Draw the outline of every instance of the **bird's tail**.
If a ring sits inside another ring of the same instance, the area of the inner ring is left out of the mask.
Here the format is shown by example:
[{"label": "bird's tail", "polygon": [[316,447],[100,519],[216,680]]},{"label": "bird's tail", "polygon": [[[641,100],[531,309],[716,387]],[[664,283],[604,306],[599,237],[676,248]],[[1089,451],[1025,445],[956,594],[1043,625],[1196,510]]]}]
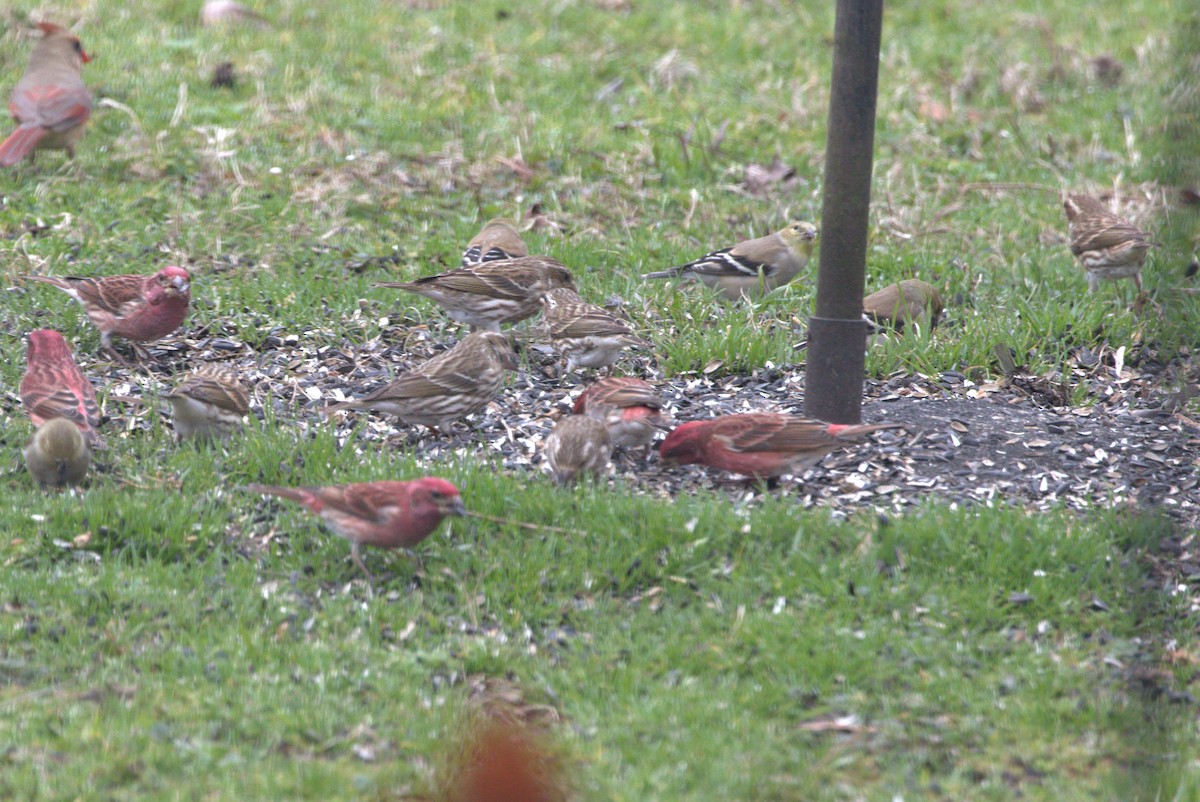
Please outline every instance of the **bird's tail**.
[{"label": "bird's tail", "polygon": [[243,489],[248,492],[275,496],[298,502],[303,504],[309,493],[301,488],[292,488],[272,486],[268,486],[256,484],[248,484]]},{"label": "bird's tail", "polygon": [[47,131],[45,127],[38,125],[21,125],[0,144],[0,167],[10,167],[23,159],[32,152]]},{"label": "bird's tail", "polygon": [[681,273],[679,268],[671,268],[671,269],[643,274],[640,278],[645,279],[678,278]]},{"label": "bird's tail", "polygon": [[829,434],[840,439],[851,440],[873,432],[885,429],[904,428],[902,423],[883,423],[849,425],[837,424],[830,424],[827,430]]}]

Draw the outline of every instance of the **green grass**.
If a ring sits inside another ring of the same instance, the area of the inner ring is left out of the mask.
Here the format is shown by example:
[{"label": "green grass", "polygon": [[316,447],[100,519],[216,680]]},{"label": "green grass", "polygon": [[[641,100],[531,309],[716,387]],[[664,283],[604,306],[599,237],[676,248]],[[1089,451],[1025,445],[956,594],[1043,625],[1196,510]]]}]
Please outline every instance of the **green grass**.
[{"label": "green grass", "polygon": [[[397,799],[431,791],[465,713],[469,675],[510,676],[566,719],[555,731],[580,799],[1200,799],[1192,709],[1144,689],[1189,686],[1186,658],[1158,685],[1136,679],[1162,668],[1164,647],[1198,653],[1186,605],[1150,583],[1144,558],[1169,531],[1164,521],[1110,510],[1032,514],[1013,508],[958,510],[934,499],[901,520],[800,510],[790,490],[745,502],[724,494],[662,499],[604,487],[561,492],[542,475],[506,474],[484,454],[424,466],[399,449],[291,426],[288,406],[223,449],[175,445],[154,408],[141,410],[150,427],[116,435],[87,489],[55,495],[35,490],[18,459],[31,430],[15,399],[29,329],[50,325],[66,334],[87,369],[99,339],[65,295],[41,286],[4,291],[0,315],[0,797],[8,799]],[[122,3],[85,17],[88,85],[125,108],[98,107],[73,167],[51,153],[2,176],[3,286],[22,273],[143,273],[175,260],[196,276],[190,328],[260,348],[270,335],[298,334],[311,349],[449,328],[429,303],[370,285],[451,267],[482,219],[540,205],[560,229],[529,234],[530,248],[568,263],[588,297],[622,296],[636,325],[657,338],[660,369],[734,374],[798,363],[815,284],[803,279],[754,305],[725,306],[700,288],[641,283],[637,277],[801,218],[819,219],[832,32],[831,4],[636,3],[625,13],[594,3],[270,4],[275,29],[200,30],[193,3]],[[948,303],[950,320],[932,336],[907,336],[869,351],[868,373],[961,371],[981,380],[999,375],[992,348],[1001,343],[1034,375],[1063,367],[1075,347],[1144,345],[1183,373],[1196,342],[1197,296],[1176,292],[1200,231],[1194,207],[1176,206],[1177,186],[1196,180],[1195,14],[1182,3],[1073,3],[892,3],[886,9],[867,289],[915,275],[935,283]],[[368,553],[381,582],[369,597],[340,541],[299,509],[238,492],[246,482],[317,483],[414,476],[431,470],[461,484],[471,510],[513,522],[455,521],[418,548],[419,559]],[[1160,240],[1144,277],[1165,315],[1137,320],[1120,285],[1091,295],[1066,245],[1059,190],[1114,188],[1135,198],[1140,221]],[[778,157],[797,170],[796,180],[754,197],[740,188],[746,164]],[[10,26],[0,41],[0,87],[12,87],[31,43]],[[1110,88],[1090,76],[1088,60],[1104,53],[1124,64],[1123,81]],[[213,66],[232,60],[241,80],[232,92],[208,86]],[[693,65],[669,84],[656,64],[672,49]],[[126,409],[111,386],[99,395],[115,418]],[[524,178],[499,160],[521,158],[532,174]],[[1081,381],[1072,402],[1094,401]]]}]

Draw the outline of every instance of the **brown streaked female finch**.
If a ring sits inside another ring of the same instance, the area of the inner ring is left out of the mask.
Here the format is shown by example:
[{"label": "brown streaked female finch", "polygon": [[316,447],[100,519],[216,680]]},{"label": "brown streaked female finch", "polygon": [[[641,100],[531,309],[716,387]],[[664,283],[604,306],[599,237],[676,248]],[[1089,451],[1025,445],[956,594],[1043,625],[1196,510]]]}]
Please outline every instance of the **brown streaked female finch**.
[{"label": "brown streaked female finch", "polygon": [[51,418],[39,426],[24,452],[27,469],[40,485],[59,487],[69,484],[74,485],[80,483],[86,474],[91,458],[90,450],[82,433],[76,425],[65,418]]},{"label": "brown streaked female finch", "polygon": [[17,128],[0,146],[0,166],[9,167],[38,150],[65,150],[72,160],[75,155],[75,143],[83,133],[92,110],[93,98],[81,77],[82,65],[90,60],[78,38],[62,27],[48,22],[39,22],[38,26],[44,34],[34,47],[25,73],[16,85],[10,98],[9,110],[18,124]]},{"label": "brown streaked female finch", "polygon": [[233,369],[208,363],[187,376],[174,390],[163,396],[172,403],[174,428],[178,439],[220,439],[226,437],[238,428],[249,409],[249,397],[245,387]]},{"label": "brown streaked female finch", "polygon": [[541,309],[540,301],[544,293],[558,287],[574,288],[573,279],[566,267],[556,260],[542,256],[524,256],[518,258],[487,262],[408,282],[384,282],[373,286],[400,289],[427,297],[443,307],[454,321],[470,324],[471,330],[499,331],[502,324],[517,322],[531,317]]},{"label": "brown streaked female finch", "polygon": [[666,270],[643,274],[642,279],[679,278],[695,280],[717,290],[728,300],[736,300],[741,297],[757,298],[793,280],[808,264],[818,232],[813,224],[801,221],[794,222],[777,232],[764,237],[743,241],[729,248],[713,251],[689,263]]},{"label": "brown streaked female finch", "polygon": [[480,231],[468,244],[467,248],[462,255],[461,266],[466,267],[492,261],[497,261],[528,256],[528,250],[517,229],[505,218],[493,218],[486,223]]},{"label": "brown streaked female finch", "polygon": [[92,444],[102,448],[103,443],[97,430],[100,414],[94,389],[75,363],[69,346],[62,335],[55,330],[43,329],[30,332],[26,360],[26,370],[19,387],[22,403],[36,427],[51,419],[60,418],[68,420],[75,425]]},{"label": "brown streaked female finch", "polygon": [[458,489],[450,482],[435,476],[407,481],[379,481],[353,484],[291,488],[252,484],[245,487],[246,491],[284,498],[298,503],[320,516],[332,531],[351,542],[351,556],[354,563],[370,580],[371,576],[361,556],[361,546],[372,546],[388,549],[412,547],[428,537],[447,515],[462,516],[466,511]]},{"label": "brown streaked female finch", "polygon": [[611,445],[607,429],[603,423],[588,416],[570,415],[560,419],[545,441],[545,453],[548,464],[558,484],[565,485],[573,483],[581,474],[589,473],[598,480],[607,467],[611,454]]},{"label": "brown streaked female finch", "polygon": [[673,430],[659,447],[661,458],[683,464],[699,464],[756,479],[772,479],[788,473],[797,474],[814,465],[828,453],[868,433],[900,426],[892,423],[846,425],[836,424],[780,413],[747,413],[720,416],[710,420],[684,423]]},{"label": "brown streaked female finch", "polygon": [[906,279],[886,287],[863,298],[864,316],[873,332],[889,329],[899,332],[910,322],[919,324],[928,318],[930,331],[936,328],[943,309],[942,299],[936,289],[927,282],[917,279]]},{"label": "brown streaked female finch", "polygon": [[173,332],[181,326],[187,314],[190,297],[190,276],[183,267],[168,266],[152,275],[120,275],[89,278],[28,275],[25,279],[50,284],[61,289],[82,305],[89,319],[101,332],[101,346],[119,360],[125,360],[113,347],[112,338],[117,336],[136,342],[155,341]]},{"label": "brown streaked female finch", "polygon": [[654,438],[656,430],[671,428],[672,420],[662,411],[666,401],[655,387],[642,379],[631,377],[605,377],[591,385],[574,401],[573,412],[577,415],[585,415],[601,422],[606,426],[611,444],[615,447],[627,447],[648,446]]},{"label": "brown streaked female finch", "polygon": [[1069,224],[1070,249],[1086,272],[1090,292],[1097,292],[1100,280],[1133,279],[1140,297],[1142,292],[1141,271],[1151,244],[1145,232],[1133,225],[1126,219],[1111,212],[1103,202],[1089,195],[1068,194],[1063,204]]},{"label": "brown streaked female finch", "polygon": [[507,370],[515,370],[519,365],[516,351],[507,336],[496,332],[474,332],[467,335],[453,348],[419,365],[391,382],[360,398],[328,407],[327,413],[342,409],[374,409],[397,417],[407,424],[419,424],[435,429],[484,409],[504,383]]},{"label": "brown streaked female finch", "polygon": [[573,289],[557,288],[542,295],[543,317],[543,329],[557,352],[567,360],[567,369],[573,371],[579,368],[604,368],[612,366],[618,359],[623,348],[628,347],[651,348],[653,344],[635,335],[629,323],[603,308],[585,301]]}]

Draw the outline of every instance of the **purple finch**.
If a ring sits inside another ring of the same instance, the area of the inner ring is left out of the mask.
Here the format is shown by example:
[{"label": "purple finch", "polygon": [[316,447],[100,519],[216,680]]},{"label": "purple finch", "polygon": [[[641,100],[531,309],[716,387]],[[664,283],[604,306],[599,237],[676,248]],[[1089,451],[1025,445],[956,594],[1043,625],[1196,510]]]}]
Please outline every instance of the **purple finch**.
[{"label": "purple finch", "polygon": [[542,298],[544,323],[543,328],[557,352],[567,359],[567,369],[609,367],[617,361],[623,348],[628,347],[651,348],[652,344],[636,336],[628,323],[605,309],[585,301],[573,289],[559,288],[547,292]]},{"label": "purple finch", "polygon": [[607,429],[603,423],[590,417],[578,415],[570,415],[561,419],[546,439],[545,450],[547,461],[558,484],[565,485],[574,482],[580,474],[589,473],[597,479],[601,477],[608,464],[611,453],[611,446]]},{"label": "purple finch", "polygon": [[1063,204],[1069,224],[1070,248],[1086,272],[1090,292],[1097,292],[1100,279],[1111,280],[1133,277],[1139,296],[1142,291],[1141,271],[1151,244],[1145,233],[1125,219],[1111,212],[1103,202],[1089,195],[1069,194]]},{"label": "purple finch", "polygon": [[100,415],[94,389],[75,363],[70,348],[61,334],[53,330],[43,329],[30,332],[26,358],[27,368],[20,385],[20,394],[22,402],[35,426],[39,426],[49,419],[64,418],[70,421],[95,445],[101,445],[102,441],[97,431]]},{"label": "purple finch", "polygon": [[543,256],[524,256],[517,258],[486,262],[409,282],[384,282],[374,286],[400,289],[425,296],[442,306],[453,320],[469,324],[472,330],[499,331],[501,324],[517,322],[531,317],[541,309],[540,300],[546,291],[559,287],[574,288],[570,272],[559,261]]},{"label": "purple finch", "polygon": [[381,481],[340,485],[291,488],[252,484],[245,487],[248,491],[287,499],[298,503],[320,516],[332,531],[351,542],[351,558],[369,579],[370,575],[361,557],[361,546],[372,546],[389,549],[414,546],[429,536],[447,515],[462,516],[466,511],[458,489],[451,483],[441,478],[428,477],[409,481]]},{"label": "purple finch", "polygon": [[209,364],[201,367],[189,375],[172,391],[164,396],[172,404],[175,433],[179,439],[196,438],[216,439],[226,437],[239,427],[249,408],[249,398],[245,388],[235,372],[231,368]]},{"label": "purple finch", "polygon": [[833,424],[781,413],[748,413],[725,415],[709,420],[684,423],[672,431],[660,446],[660,457],[683,464],[699,464],[757,479],[774,478],[787,473],[799,473],[814,465],[827,454],[867,433],[900,426],[891,423],[850,425]]},{"label": "purple finch", "polygon": [[643,275],[643,279],[680,278],[696,280],[719,291],[728,300],[759,297],[793,280],[808,264],[818,232],[813,224],[806,222],[794,222],[774,234],[741,242],[727,249],[713,251],[698,259],[680,266]]},{"label": "purple finch", "polygon": [[363,397],[329,407],[327,413],[342,409],[373,409],[396,416],[406,423],[436,428],[484,409],[503,384],[507,370],[515,370],[519,364],[512,344],[505,335],[495,332],[474,332],[467,335],[453,348],[431,359]]},{"label": "purple finch", "polygon": [[665,402],[661,394],[649,383],[641,379],[630,377],[605,377],[590,386],[575,400],[573,408],[575,415],[586,415],[602,422],[607,429],[611,444],[615,447],[633,447],[650,445],[656,430],[668,428],[671,422],[669,417],[662,412]]}]

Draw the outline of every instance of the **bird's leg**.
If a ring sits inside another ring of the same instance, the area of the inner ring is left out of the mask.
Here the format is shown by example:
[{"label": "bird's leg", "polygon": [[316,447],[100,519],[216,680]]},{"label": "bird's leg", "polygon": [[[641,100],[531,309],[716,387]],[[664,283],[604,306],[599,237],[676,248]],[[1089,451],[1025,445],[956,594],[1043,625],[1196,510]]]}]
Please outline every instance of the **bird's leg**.
[{"label": "bird's leg", "polygon": [[367,578],[369,586],[374,583],[373,577],[367,568],[362,558],[360,547],[359,543],[353,543],[351,549],[351,558],[354,563],[363,573]]}]

